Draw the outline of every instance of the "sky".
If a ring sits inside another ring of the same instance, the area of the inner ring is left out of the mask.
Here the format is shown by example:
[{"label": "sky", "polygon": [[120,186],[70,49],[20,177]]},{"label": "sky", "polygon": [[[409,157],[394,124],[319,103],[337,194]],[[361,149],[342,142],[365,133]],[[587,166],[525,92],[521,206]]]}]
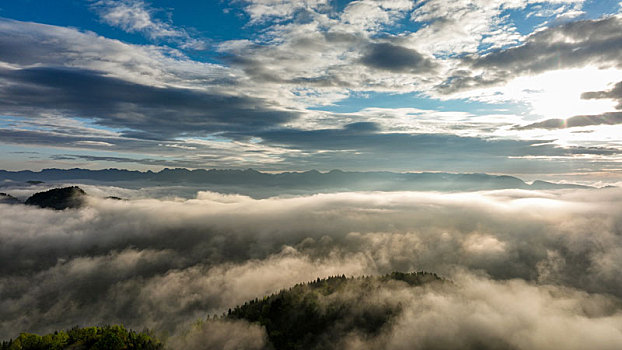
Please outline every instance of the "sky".
[{"label": "sky", "polygon": [[204,168],[252,168],[265,171],[356,170],[479,172],[517,175],[522,178],[601,184],[622,183],[622,2],[615,0],[494,0],[456,1],[362,0],[238,0],[224,1],[58,0],[1,1],[0,5],[0,168],[11,170],[82,167],[91,169],[114,168],[157,170],[167,167]]}]

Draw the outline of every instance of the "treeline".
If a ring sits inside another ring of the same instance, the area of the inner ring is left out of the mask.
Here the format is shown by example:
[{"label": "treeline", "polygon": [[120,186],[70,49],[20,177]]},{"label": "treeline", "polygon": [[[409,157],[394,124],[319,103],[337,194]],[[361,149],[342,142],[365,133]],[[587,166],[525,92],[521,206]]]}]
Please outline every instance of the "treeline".
[{"label": "treeline", "polygon": [[63,331],[58,331],[42,336],[30,333],[22,333],[15,339],[1,342],[0,350],[62,350],[66,349],[85,350],[161,350],[164,348],[162,343],[155,337],[147,331],[139,332],[128,330],[124,327],[119,325],[110,325],[112,326],[92,327],[86,327],[82,328],[76,327]]},{"label": "treeline", "polygon": [[368,277],[346,278],[344,274],[297,285],[266,297],[249,301],[229,311],[223,318],[228,319],[241,319],[260,324],[265,327],[270,342],[275,349],[323,349],[332,348],[342,335],[353,331],[371,337],[377,335],[385,325],[401,312],[401,304],[388,301],[380,303],[370,302],[369,297],[381,287],[391,288],[389,281],[402,281],[411,286],[418,286],[430,282],[443,280],[435,274],[423,272],[405,273],[396,272],[380,277]]}]

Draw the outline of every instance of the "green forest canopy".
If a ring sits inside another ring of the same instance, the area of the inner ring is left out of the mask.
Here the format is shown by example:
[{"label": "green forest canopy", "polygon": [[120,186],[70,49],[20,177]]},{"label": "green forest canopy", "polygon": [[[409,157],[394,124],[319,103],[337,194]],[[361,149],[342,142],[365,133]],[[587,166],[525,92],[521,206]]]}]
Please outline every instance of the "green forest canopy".
[{"label": "green forest canopy", "polygon": [[86,350],[159,350],[163,349],[163,344],[147,331],[139,332],[128,330],[124,327],[119,325],[109,325],[111,326],[93,327],[86,327],[82,328],[76,327],[63,331],[58,331],[42,336],[30,333],[22,333],[15,339],[7,341],[3,341],[0,348],[2,350],[61,350],[65,349]]}]

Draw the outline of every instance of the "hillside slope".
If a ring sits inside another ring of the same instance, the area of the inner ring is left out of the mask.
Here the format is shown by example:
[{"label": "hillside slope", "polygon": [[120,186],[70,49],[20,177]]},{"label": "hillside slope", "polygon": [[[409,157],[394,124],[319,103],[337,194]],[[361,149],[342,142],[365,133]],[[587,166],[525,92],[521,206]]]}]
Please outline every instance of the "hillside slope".
[{"label": "hillside slope", "polygon": [[401,312],[401,304],[387,299],[375,299],[375,293],[381,288],[389,291],[394,287],[403,287],[405,283],[410,286],[419,286],[429,283],[443,283],[442,279],[435,274],[423,272],[405,273],[395,272],[381,277],[370,277],[348,278],[342,276],[319,279],[311,283],[301,284],[259,300],[252,300],[229,311],[225,318],[233,320],[241,319],[264,326],[270,343],[276,350],[289,349],[331,349],[340,339],[341,335],[355,332],[370,337],[374,337]]}]

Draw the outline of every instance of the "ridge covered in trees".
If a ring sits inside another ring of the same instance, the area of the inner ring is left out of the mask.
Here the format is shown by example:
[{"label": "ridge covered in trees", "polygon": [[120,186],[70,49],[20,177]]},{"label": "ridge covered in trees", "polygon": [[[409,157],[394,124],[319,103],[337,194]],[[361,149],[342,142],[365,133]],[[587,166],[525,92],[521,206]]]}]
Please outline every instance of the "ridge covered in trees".
[{"label": "ridge covered in trees", "polygon": [[368,300],[379,287],[390,287],[391,283],[397,281],[404,282],[410,286],[418,286],[428,283],[445,281],[433,273],[421,272],[406,273],[395,272],[379,277],[367,277],[347,278],[343,275],[321,279],[308,283],[299,284],[261,299],[254,299],[228,311],[224,318],[232,320],[241,319],[264,326],[270,343],[276,350],[287,349],[323,349],[332,348],[339,339],[339,335],[355,331],[370,337],[377,335],[396,316],[401,312],[401,304],[387,301]]},{"label": "ridge covered in trees", "polygon": [[[77,186],[68,186],[70,187],[54,188],[46,191],[38,192],[27,198],[25,202],[22,202],[18,199],[6,193],[0,193],[0,204],[9,204],[13,205],[22,204],[33,206],[37,206],[41,208],[48,208],[56,210],[62,210],[70,208],[80,208],[85,204],[87,196],[84,190]],[[116,197],[108,197],[115,199],[121,199]]]},{"label": "ridge covered in trees", "polygon": [[34,194],[26,200],[25,205],[31,205],[38,206],[42,208],[49,208],[57,210],[63,210],[69,208],[80,208],[84,203],[86,194],[79,186],[69,186],[71,187],[56,188]]}]

